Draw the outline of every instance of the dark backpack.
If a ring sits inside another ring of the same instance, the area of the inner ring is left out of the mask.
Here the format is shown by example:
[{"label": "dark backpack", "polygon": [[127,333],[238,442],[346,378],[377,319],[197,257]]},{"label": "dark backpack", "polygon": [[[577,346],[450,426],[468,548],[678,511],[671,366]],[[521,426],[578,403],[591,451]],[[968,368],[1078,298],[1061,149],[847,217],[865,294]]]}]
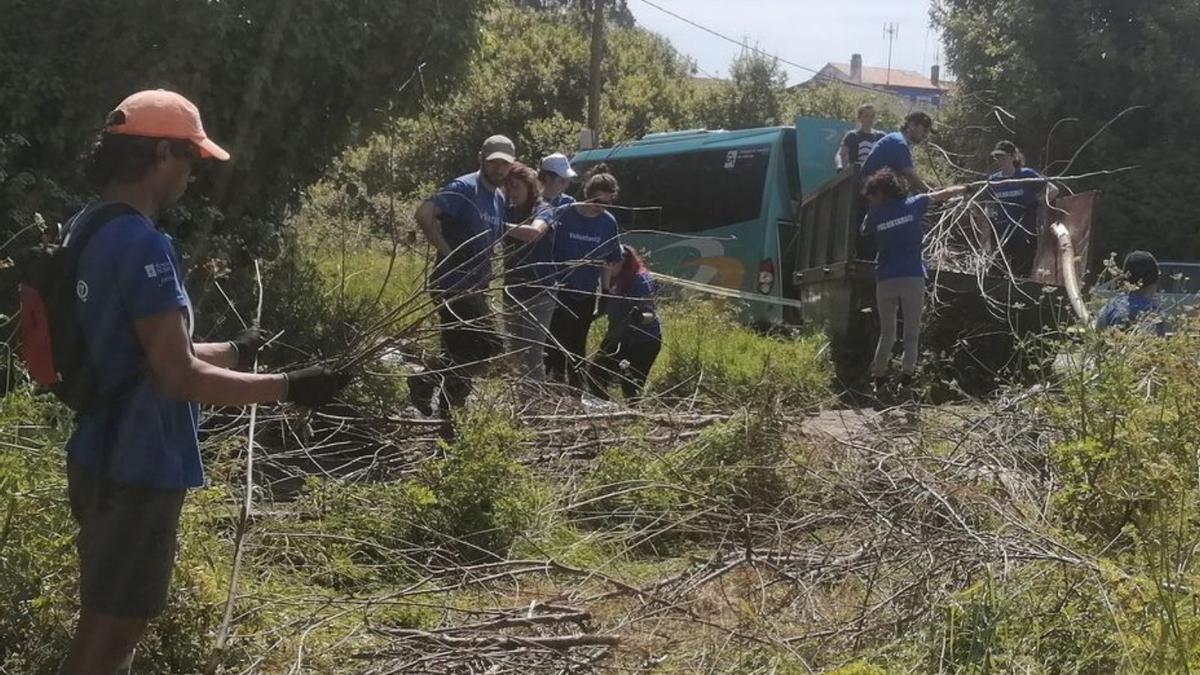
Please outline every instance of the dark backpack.
[{"label": "dark backpack", "polygon": [[89,412],[104,408],[132,389],[141,379],[140,375],[110,391],[99,391],[86,344],[75,310],[80,256],[92,237],[110,221],[138,212],[127,204],[111,203],[100,207],[73,222],[64,243],[44,243],[28,248],[13,258],[17,270],[20,307],[20,352],[34,383],[50,391],[75,412]]}]

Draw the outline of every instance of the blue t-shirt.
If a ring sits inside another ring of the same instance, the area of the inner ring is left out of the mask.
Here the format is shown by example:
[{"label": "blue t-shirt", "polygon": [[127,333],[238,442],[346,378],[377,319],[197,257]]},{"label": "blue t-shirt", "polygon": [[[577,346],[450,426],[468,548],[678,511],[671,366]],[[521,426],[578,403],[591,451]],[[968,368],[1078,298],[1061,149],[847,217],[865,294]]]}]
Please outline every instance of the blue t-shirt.
[{"label": "blue t-shirt", "polygon": [[[622,258],[617,220],[606,211],[595,217],[584,216],[577,207],[563,208],[559,213],[554,242],[554,259],[560,270],[560,283],[569,290],[591,293],[597,289],[601,278],[600,266],[594,261],[619,262]],[[580,261],[593,261],[589,264]]]},{"label": "blue t-shirt", "polygon": [[1097,328],[1101,329],[1112,328],[1127,330],[1136,327],[1140,322],[1149,316],[1155,319],[1150,321],[1156,333],[1161,336],[1165,335],[1167,326],[1160,316],[1154,316],[1160,314],[1160,308],[1156,300],[1139,294],[1131,293],[1123,293],[1109,300],[1097,317]]},{"label": "blue t-shirt", "polygon": [[864,179],[870,177],[882,169],[887,168],[898,174],[902,171],[913,167],[913,161],[909,144],[902,132],[894,132],[886,135],[877,142],[862,165],[861,175]]},{"label": "blue t-shirt", "polygon": [[[1016,183],[1009,182],[991,187],[992,196],[997,202],[993,215],[993,221],[1007,229],[1020,226],[1032,232],[1036,227],[1036,223],[1031,223],[1026,220],[1036,215],[1039,196],[1045,184],[1039,180],[1030,180],[1026,182]],[[1023,179],[1041,179],[1040,174],[1033,169],[1021,167],[1010,178],[997,171],[989,177],[989,181],[1015,181]],[[1035,227],[1030,230],[1030,224]]]},{"label": "blue t-shirt", "polygon": [[565,193],[563,193],[554,199],[548,201],[548,205],[553,208],[557,212],[561,212],[564,208],[573,204],[576,202],[575,198]]},{"label": "blue t-shirt", "polygon": [[922,245],[924,233],[924,217],[930,203],[929,195],[919,195],[902,200],[896,200],[870,209],[863,223],[863,233],[875,236],[877,247],[877,280],[883,280],[895,278],[925,277],[925,269],[922,256]]},{"label": "blue t-shirt", "polygon": [[643,272],[634,276],[628,288],[607,298],[606,311],[608,319],[608,328],[606,340],[627,342],[635,345],[661,339],[661,324],[656,312],[654,300],[655,290],[653,282],[648,272]]},{"label": "blue t-shirt", "polygon": [[552,284],[555,270],[553,263],[555,232],[553,210],[549,205],[540,202],[534,209],[533,219],[544,219],[551,226],[549,230],[536,240],[532,242],[521,241],[511,236],[505,242],[506,285],[532,284],[539,286]]},{"label": "blue t-shirt", "polygon": [[[191,303],[182,282],[181,265],[170,238],[156,229],[152,222],[136,213],[115,219],[95,233],[80,256],[75,309],[100,391],[112,390],[130,381],[138,373],[144,373],[137,387],[107,409],[80,415],[67,447],[68,458],[83,466],[92,467],[110,480],[168,489],[181,489],[202,486],[204,478],[198,443],[199,405],[170,398],[155,382],[135,331],[134,321],[170,311],[181,311],[190,334],[193,324]],[[85,217],[97,204],[81,212]]]},{"label": "blue t-shirt", "polygon": [[442,233],[452,252],[449,256],[439,259],[431,275],[431,286],[440,290],[475,290],[488,288],[492,274],[491,254],[495,244],[503,238],[506,230],[506,209],[505,198],[500,190],[488,190],[480,173],[476,172],[452,180],[430,200],[441,212]]}]

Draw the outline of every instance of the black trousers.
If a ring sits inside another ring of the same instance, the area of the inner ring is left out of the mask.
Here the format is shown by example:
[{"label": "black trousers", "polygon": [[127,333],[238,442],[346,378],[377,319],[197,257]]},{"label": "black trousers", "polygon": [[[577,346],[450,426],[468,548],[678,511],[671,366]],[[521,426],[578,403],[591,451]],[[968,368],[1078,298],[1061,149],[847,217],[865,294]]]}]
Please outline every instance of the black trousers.
[{"label": "black trousers", "polygon": [[550,333],[553,339],[546,351],[546,361],[547,379],[551,381],[564,381],[576,388],[582,388],[584,384],[584,374],[586,367],[586,352],[588,335],[593,322],[596,304],[596,294],[576,291],[560,290],[557,296],[557,303],[550,325]]},{"label": "black trousers", "polygon": [[643,391],[649,374],[661,349],[661,341],[656,339],[632,344],[628,340],[615,343],[606,340],[595,360],[589,368],[589,387],[594,395],[609,401],[610,396],[607,390],[616,379],[619,383],[626,400],[632,402],[639,398]]},{"label": "black trousers", "polygon": [[495,316],[483,291],[476,291],[441,300],[438,307],[439,329],[443,352],[425,363],[425,372],[415,377],[430,390],[440,383],[441,413],[447,417],[452,409],[462,407],[466,402],[473,388],[473,380],[490,365],[490,360],[503,352],[502,338]]},{"label": "black trousers", "polygon": [[1026,278],[1032,275],[1038,248],[1038,236],[1036,232],[1036,221],[1029,223],[1022,223],[1021,226],[1012,225],[1006,233],[1003,246],[1004,255],[1015,277]]}]

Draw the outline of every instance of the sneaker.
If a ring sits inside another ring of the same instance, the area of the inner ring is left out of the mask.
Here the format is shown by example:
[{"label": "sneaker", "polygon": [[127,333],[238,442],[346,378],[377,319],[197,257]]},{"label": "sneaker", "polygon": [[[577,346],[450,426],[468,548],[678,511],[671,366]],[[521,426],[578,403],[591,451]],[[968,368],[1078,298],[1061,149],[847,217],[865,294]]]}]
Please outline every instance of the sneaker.
[{"label": "sneaker", "polygon": [[435,380],[423,372],[408,376],[407,380],[410,402],[421,414],[428,417],[433,415],[433,399],[436,387]]},{"label": "sneaker", "polygon": [[878,398],[879,397],[887,393],[888,377],[873,377],[871,387],[872,395]]},{"label": "sneaker", "polygon": [[890,402],[892,397],[888,384],[888,377],[876,377],[872,379],[871,390],[871,396],[876,408],[880,409],[887,406]]}]

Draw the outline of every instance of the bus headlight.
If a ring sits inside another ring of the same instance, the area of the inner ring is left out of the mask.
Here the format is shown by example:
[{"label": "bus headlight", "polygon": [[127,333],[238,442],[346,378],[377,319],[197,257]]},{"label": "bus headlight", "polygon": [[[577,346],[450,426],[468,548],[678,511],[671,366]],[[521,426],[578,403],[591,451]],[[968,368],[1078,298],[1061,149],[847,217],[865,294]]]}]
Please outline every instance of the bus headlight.
[{"label": "bus headlight", "polygon": [[758,289],[761,294],[771,294],[774,285],[776,273],[775,263],[770,259],[764,259],[760,264],[758,278]]}]

